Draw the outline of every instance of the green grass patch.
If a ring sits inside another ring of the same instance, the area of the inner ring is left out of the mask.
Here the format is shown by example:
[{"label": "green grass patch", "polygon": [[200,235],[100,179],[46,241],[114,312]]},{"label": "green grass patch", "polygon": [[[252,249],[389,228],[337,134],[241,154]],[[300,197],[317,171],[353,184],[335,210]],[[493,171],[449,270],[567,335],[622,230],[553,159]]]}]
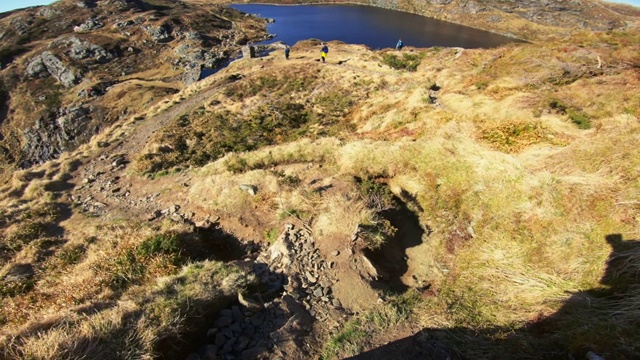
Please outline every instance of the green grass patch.
[{"label": "green grass patch", "polygon": [[264,231],[264,236],[265,240],[267,240],[269,244],[273,244],[277,239],[278,235],[278,231],[276,228],[272,228]]},{"label": "green grass patch", "polygon": [[421,300],[420,295],[416,292],[411,290],[406,293],[388,298],[385,303],[354,318],[345,324],[342,329],[327,342],[323,348],[322,354],[321,358],[326,360],[333,359],[340,359],[361,353],[368,346],[368,341],[376,334],[384,332],[393,327],[399,325],[408,320],[416,307],[420,304]]},{"label": "green grass patch", "polygon": [[569,105],[557,99],[553,99],[549,101],[549,108],[554,111],[558,113],[563,115],[567,115],[571,121],[581,129],[589,129],[592,127],[591,122],[589,118],[584,112]]},{"label": "green grass patch", "polygon": [[548,128],[545,127],[541,122],[523,121],[517,121],[515,122],[505,122],[491,125],[484,127],[481,131],[481,136],[483,140],[489,142],[495,149],[508,153],[516,153],[531,145],[543,142],[550,143],[556,145],[560,145],[559,141]]},{"label": "green grass patch", "polygon": [[166,233],[152,236],[144,240],[139,244],[135,246],[125,245],[118,249],[114,257],[97,267],[99,271],[106,275],[108,279],[108,285],[115,290],[126,290],[129,286],[142,283],[146,280],[160,276],[169,275],[177,272],[177,267],[183,264],[187,260],[182,255],[182,246],[177,235],[173,233]]},{"label": "green grass patch", "polygon": [[404,70],[412,72],[415,72],[425,56],[424,53],[421,52],[417,54],[409,53],[403,53],[401,58],[394,53],[388,52],[383,54],[382,63],[389,66],[394,69],[399,70]]},{"label": "green grass patch", "polygon": [[61,261],[64,265],[70,265],[77,264],[82,258],[86,252],[86,248],[83,246],[74,246],[76,247],[65,248],[60,251],[58,256]]},{"label": "green grass patch", "polygon": [[0,297],[4,298],[13,297],[26,294],[30,291],[35,287],[36,279],[32,278],[24,279],[17,281],[8,282],[4,281],[0,281]]}]

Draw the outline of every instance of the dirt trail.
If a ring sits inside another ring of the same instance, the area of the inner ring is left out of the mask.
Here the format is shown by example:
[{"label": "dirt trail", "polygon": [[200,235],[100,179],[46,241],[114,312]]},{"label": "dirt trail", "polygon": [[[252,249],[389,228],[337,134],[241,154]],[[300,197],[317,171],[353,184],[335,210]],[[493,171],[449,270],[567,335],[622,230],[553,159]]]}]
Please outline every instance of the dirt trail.
[{"label": "dirt trail", "polygon": [[128,155],[140,152],[148,142],[150,137],[158,129],[160,129],[172,120],[183,114],[191,112],[219,90],[215,87],[198,93],[192,96],[164,111],[150,118],[139,122],[139,125],[128,131],[132,133],[129,137],[126,137],[118,147],[117,151]]}]

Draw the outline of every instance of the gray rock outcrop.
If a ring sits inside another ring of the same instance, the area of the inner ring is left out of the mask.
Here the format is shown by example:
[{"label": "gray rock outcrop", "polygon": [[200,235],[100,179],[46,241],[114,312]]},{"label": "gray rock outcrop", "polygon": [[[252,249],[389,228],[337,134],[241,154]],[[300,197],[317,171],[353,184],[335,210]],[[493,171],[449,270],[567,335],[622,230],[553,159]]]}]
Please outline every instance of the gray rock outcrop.
[{"label": "gray rock outcrop", "polygon": [[95,18],[89,18],[82,24],[74,27],[74,32],[81,33],[83,33],[93,31],[101,28],[105,25],[97,19]]},{"label": "gray rock outcrop", "polygon": [[50,6],[44,6],[37,12],[38,16],[41,16],[47,19],[49,19],[61,13],[60,11]]},{"label": "gray rock outcrop", "polygon": [[27,67],[27,74],[31,77],[46,77],[48,73],[53,76],[59,83],[66,87],[72,87],[78,83],[81,79],[80,77],[76,75],[73,71],[66,67],[62,61],[60,60],[49,51],[45,51],[39,56],[33,58]]},{"label": "gray rock outcrop", "polygon": [[172,31],[172,27],[166,23],[159,26],[147,26],[143,29],[150,35],[154,42],[159,43],[165,43],[169,42],[173,40]]},{"label": "gray rock outcrop", "polygon": [[90,119],[91,108],[85,107],[74,107],[62,110],[59,117],[54,119],[46,118],[41,118],[37,120],[35,126],[25,131],[24,135],[26,139],[26,146],[23,150],[25,161],[20,165],[24,168],[56,158],[63,152],[74,148],[92,135],[88,130]]},{"label": "gray rock outcrop", "polygon": [[112,59],[113,55],[100,46],[91,43],[87,41],[82,40],[75,36],[64,37],[53,42],[48,46],[51,48],[62,46],[68,47],[67,53],[73,60],[82,60],[91,59],[98,63],[105,63]]}]

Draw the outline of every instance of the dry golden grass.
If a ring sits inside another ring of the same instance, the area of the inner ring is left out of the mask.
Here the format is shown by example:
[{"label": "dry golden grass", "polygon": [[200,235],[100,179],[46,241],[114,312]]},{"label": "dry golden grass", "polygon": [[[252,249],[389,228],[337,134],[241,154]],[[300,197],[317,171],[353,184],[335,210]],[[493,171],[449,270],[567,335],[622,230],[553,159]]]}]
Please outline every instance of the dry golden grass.
[{"label": "dry golden grass", "polygon": [[[207,261],[188,263],[180,272],[170,253],[157,254],[145,249],[144,243],[161,236],[166,238],[185,230],[165,222],[160,228],[143,225],[99,225],[96,219],[93,231],[84,232],[86,242],[61,248],[57,255],[48,261],[48,272],[40,278],[34,291],[7,299],[2,310],[4,324],[1,348],[3,356],[13,358],[37,358],[44,359],[77,358],[102,354],[107,358],[153,358],[161,339],[178,337],[200,328],[197,319],[207,312],[225,307],[247,280],[241,272],[225,264]],[[67,250],[80,246],[87,250],[77,258],[59,257]],[[25,259],[23,254],[21,262],[34,262],[35,258]],[[90,220],[84,221],[85,229]],[[56,311],[56,316],[47,316]],[[203,305],[194,307],[194,303]]]},{"label": "dry golden grass", "polygon": [[[230,74],[243,72],[248,79],[272,78],[281,71],[293,80],[320,76],[322,84],[303,91],[288,91],[292,102],[308,96],[314,110],[326,106],[317,102],[331,90],[324,82],[341,89],[353,89],[355,108],[337,116],[354,127],[324,136],[311,135],[249,151],[230,153],[199,168],[184,169],[191,179],[186,201],[203,214],[214,214],[252,228],[254,234],[261,234],[296,216],[310,224],[318,240],[348,241],[358,224],[374,222],[375,211],[366,207],[351,181],[354,177],[380,179],[397,195],[409,193],[422,210],[415,215],[434,232],[422,244],[406,251],[408,267],[430,288],[432,297],[415,309],[413,321],[423,327],[452,331],[461,328],[479,333],[492,327],[525,335],[527,325],[545,316],[560,313],[577,291],[596,293],[608,287],[602,280],[611,250],[604,237],[622,233],[625,239],[638,239],[640,178],[638,95],[632,90],[638,86],[635,34],[576,34],[573,43],[526,44],[487,50],[454,50],[430,51],[414,75],[379,67],[380,56],[355,46],[332,44],[332,56],[350,61],[319,67],[315,45],[297,44],[294,58],[284,69],[277,59],[239,61],[225,71],[137,114],[146,119],[163,113],[205,91],[216,93],[204,102],[203,112],[228,110],[242,115],[267,102],[264,88],[249,89],[244,99],[223,91],[222,81]],[[42,358],[64,357],[71,348],[82,354],[100,338],[113,338],[113,342],[99,346],[107,350],[120,345],[123,333],[135,340],[129,357],[148,357],[158,336],[180,332],[186,319],[172,315],[180,305],[167,296],[167,287],[179,287],[195,299],[218,285],[218,278],[208,278],[207,271],[224,272],[220,263],[190,264],[182,272],[165,257],[142,259],[150,273],[126,275],[137,280],[119,290],[106,286],[116,271],[112,259],[122,258],[158,232],[179,231],[164,223],[160,229],[120,224],[77,235],[61,249],[69,251],[82,244],[88,250],[78,263],[64,265],[56,261],[57,275],[42,280],[49,290],[39,290],[30,295],[44,302],[29,313],[17,311],[29,298],[16,298],[8,308],[17,320],[3,329],[10,333],[41,327],[42,333],[19,337],[10,351]],[[33,201],[47,196],[46,185],[73,172],[72,156],[41,169],[16,173],[6,193],[13,191]],[[628,303],[608,303],[604,310],[628,320],[637,314],[637,295],[630,290]],[[88,317],[72,313],[73,306],[93,306],[95,297],[113,306]],[[101,136],[125,139],[142,121],[131,119]],[[587,116],[593,128],[584,131],[571,121],[571,110]],[[423,101],[431,84],[438,84],[437,105]],[[53,310],[61,312],[48,328],[39,316]],[[78,149],[77,156],[99,153],[100,149],[95,145]],[[259,189],[255,197],[240,189],[241,184],[252,184]],[[32,246],[17,256],[31,262],[36,252]],[[143,311],[135,326],[127,322],[127,315]],[[164,144],[156,138],[145,151],[155,151]],[[577,328],[563,323],[557,329],[573,334]],[[552,105],[553,101],[566,105],[565,113]],[[133,98],[147,101],[149,93],[143,92]],[[80,240],[94,237],[98,240],[85,244]],[[88,219],[75,225],[97,224]],[[167,275],[156,288],[156,279]],[[150,179],[144,184],[159,186]],[[15,228],[2,229],[11,235]],[[599,55],[603,66],[597,69]]]}]

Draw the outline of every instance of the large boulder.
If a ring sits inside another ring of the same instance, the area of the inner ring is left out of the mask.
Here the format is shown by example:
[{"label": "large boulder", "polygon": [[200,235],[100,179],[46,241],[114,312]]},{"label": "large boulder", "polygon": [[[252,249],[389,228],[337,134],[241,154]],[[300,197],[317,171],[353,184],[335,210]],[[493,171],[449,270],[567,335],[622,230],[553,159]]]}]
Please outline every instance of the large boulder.
[{"label": "large boulder", "polygon": [[143,29],[150,35],[154,42],[159,43],[166,43],[171,41],[174,39],[172,33],[172,27],[166,23],[159,26],[148,26]]},{"label": "large boulder", "polygon": [[99,29],[105,26],[104,25],[104,24],[97,19],[95,18],[89,18],[82,24],[74,27],[74,32],[81,33],[88,32]]},{"label": "large boulder", "polygon": [[66,87],[72,87],[82,79],[71,70],[64,65],[65,64],[49,51],[45,51],[39,56],[33,58],[27,67],[27,74],[32,77],[46,77],[47,73],[52,75],[59,83]]},{"label": "large boulder", "polygon": [[90,115],[92,109],[87,107],[75,107],[62,110],[57,118],[49,117],[44,117],[37,120],[35,126],[25,131],[24,135],[26,140],[26,144],[23,150],[24,159],[20,166],[24,168],[56,158],[63,152],[74,149],[93,135],[89,128],[91,122]]},{"label": "large boulder", "polygon": [[41,56],[36,56],[38,57],[33,58],[27,66],[26,70],[28,77],[42,77],[40,78],[48,77],[50,74],[47,69],[43,61]]}]

